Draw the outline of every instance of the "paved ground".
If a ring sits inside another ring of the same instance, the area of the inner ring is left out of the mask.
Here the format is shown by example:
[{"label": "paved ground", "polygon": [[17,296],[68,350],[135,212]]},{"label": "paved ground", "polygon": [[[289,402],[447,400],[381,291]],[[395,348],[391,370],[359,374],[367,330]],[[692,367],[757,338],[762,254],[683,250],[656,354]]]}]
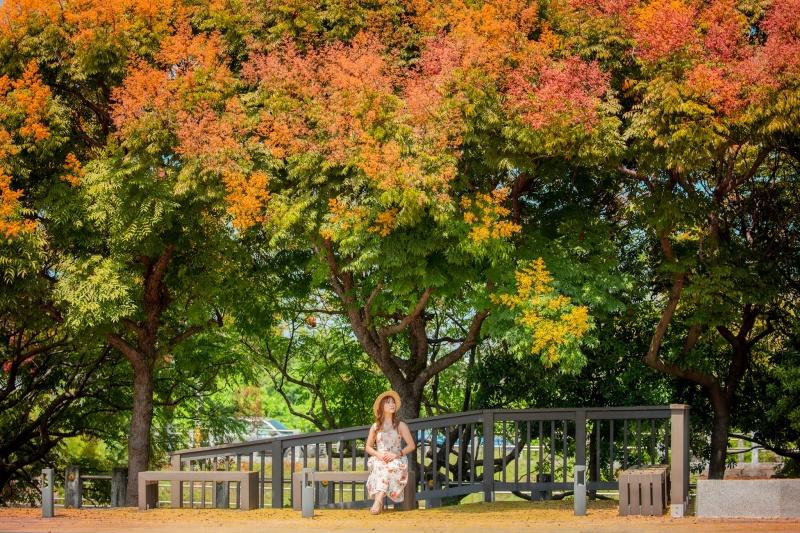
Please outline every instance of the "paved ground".
[{"label": "paved ground", "polygon": [[297,512],[286,510],[228,511],[204,509],[167,509],[139,512],[134,509],[56,510],[56,518],[43,520],[40,509],[0,509],[0,533],[108,533],[129,532],[168,533],[250,533],[274,531],[305,531],[323,533],[347,531],[362,532],[393,532],[404,531],[426,533],[444,532],[473,533],[509,533],[518,531],[572,533],[635,532],[639,533],[692,531],[738,533],[761,532],[800,532],[800,520],[717,520],[690,518],[676,519],[665,517],[619,517],[615,506],[593,503],[586,517],[574,517],[570,506],[560,502],[529,503],[523,502],[502,502],[489,504],[480,503],[445,508],[401,513],[389,511],[377,517],[369,516],[368,511],[318,510],[314,519],[302,519]]}]

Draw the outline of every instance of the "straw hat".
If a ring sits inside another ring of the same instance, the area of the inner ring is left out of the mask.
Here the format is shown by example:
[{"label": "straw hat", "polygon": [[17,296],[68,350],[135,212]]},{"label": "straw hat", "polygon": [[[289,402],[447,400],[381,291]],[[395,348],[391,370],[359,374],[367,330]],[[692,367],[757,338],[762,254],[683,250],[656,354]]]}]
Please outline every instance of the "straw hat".
[{"label": "straw hat", "polygon": [[395,400],[396,408],[399,411],[401,404],[401,400],[399,394],[393,390],[389,390],[382,393],[376,398],[373,407],[373,413],[377,419],[378,413],[378,409],[382,401],[387,397],[391,397]]}]

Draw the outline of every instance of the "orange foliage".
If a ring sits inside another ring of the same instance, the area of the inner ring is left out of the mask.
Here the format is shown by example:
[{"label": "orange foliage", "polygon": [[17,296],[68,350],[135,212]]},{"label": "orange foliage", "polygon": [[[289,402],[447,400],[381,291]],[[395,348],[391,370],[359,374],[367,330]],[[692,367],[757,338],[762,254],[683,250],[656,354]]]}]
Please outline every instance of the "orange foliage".
[{"label": "orange foliage", "polygon": [[228,212],[233,218],[234,224],[242,230],[266,222],[268,218],[265,212],[265,208],[269,201],[270,195],[268,188],[269,177],[261,172],[253,172],[248,174],[237,172],[225,172],[222,176],[227,192]]},{"label": "orange foliage", "polygon": [[330,227],[323,231],[323,237],[330,239],[334,238],[336,233],[352,232],[359,230],[363,227],[367,214],[367,210],[363,207],[355,205],[351,205],[336,198],[328,200],[329,213],[328,218],[330,223]]},{"label": "orange foliage", "polygon": [[437,0],[411,0],[416,14],[416,21],[427,35],[435,35],[446,30],[449,38],[456,42],[461,52],[461,66],[467,68],[476,67],[494,76],[500,75],[506,70],[508,61],[520,60],[540,46],[537,42],[529,40],[528,35],[538,28],[540,23],[537,13],[537,2],[525,0],[490,0],[475,3],[462,0],[441,1]]},{"label": "orange foliage", "polygon": [[24,232],[32,232],[36,226],[34,222],[20,219],[19,212],[23,191],[11,189],[11,177],[7,174],[9,166],[8,159],[20,153],[23,147],[30,149],[51,136],[47,123],[50,112],[51,93],[40,77],[36,61],[30,61],[18,79],[11,79],[6,76],[0,77],[0,234],[10,239]]},{"label": "orange foliage", "polygon": [[626,15],[635,7],[639,4],[639,0],[569,0],[569,4],[574,8],[586,11],[595,16],[622,16]]},{"label": "orange foliage", "polygon": [[695,34],[694,21],[697,14],[695,7],[688,4],[683,0],[656,0],[636,10],[633,33],[639,47],[636,51],[636,55],[646,61],[656,61],[691,46],[695,43]]},{"label": "orange foliage", "polygon": [[42,28],[49,24],[56,24],[61,12],[61,3],[51,0],[6,0],[0,4],[0,35],[13,40],[17,40],[24,36],[30,28]]},{"label": "orange foliage", "polygon": [[38,72],[38,67],[35,61],[30,61],[27,66],[21,78],[15,80],[10,84],[14,91],[10,96],[11,104],[24,113],[24,121],[19,130],[20,135],[28,138],[34,142],[38,142],[48,138],[50,133],[45,123],[47,116],[51,94],[49,87],[43,82]]},{"label": "orange foliage", "polygon": [[71,39],[77,46],[86,46],[96,41],[101,42],[123,35],[142,26],[160,32],[166,31],[169,21],[174,14],[176,0],[70,0],[64,13],[64,20],[75,28],[71,33]]},{"label": "orange foliage", "polygon": [[11,178],[0,171],[0,234],[7,238],[12,238],[23,232],[32,232],[36,224],[32,221],[20,220],[18,216],[18,211],[21,205],[19,199],[22,195],[22,191],[11,189]]},{"label": "orange foliage", "polygon": [[[112,117],[116,127],[116,135],[123,143],[130,143],[178,140],[173,145],[158,147],[179,156],[188,164],[194,164],[198,170],[197,180],[202,180],[209,176],[220,178],[227,192],[229,204],[228,211],[237,227],[246,228],[266,221],[264,209],[269,197],[267,174],[252,171],[246,145],[246,136],[251,134],[242,106],[234,94],[236,79],[226,64],[222,40],[218,33],[194,33],[187,19],[181,18],[172,26],[172,33],[164,37],[152,63],[139,58],[134,60],[122,85],[113,91]],[[170,135],[156,135],[165,131]]]},{"label": "orange foliage", "polygon": [[67,172],[61,177],[73,186],[77,186],[80,185],[83,172],[80,161],[77,158],[74,153],[70,152],[65,159],[64,168]]},{"label": "orange foliage", "polygon": [[392,208],[377,214],[374,225],[370,227],[368,231],[372,233],[376,233],[381,236],[384,237],[390,234],[396,224],[396,220],[398,209]]},{"label": "orange foliage", "polygon": [[[271,54],[255,54],[244,68],[243,75],[250,83],[258,85],[267,106],[260,116],[261,122],[255,130],[274,156],[286,157],[305,152],[317,152],[331,164],[359,168],[378,189],[414,189],[420,191],[420,202],[430,201],[430,192],[440,190],[453,176],[454,171],[442,158],[442,149],[455,146],[454,136],[442,122],[435,123],[425,116],[442,117],[436,108],[421,103],[420,77],[406,76],[375,37],[362,33],[348,45],[337,43],[302,55],[292,43],[285,42]],[[440,101],[434,97],[428,103]]]},{"label": "orange foliage", "polygon": [[114,104],[111,109],[111,115],[114,121],[119,137],[125,137],[134,133],[138,126],[138,120],[150,114],[159,115],[170,108],[174,99],[173,93],[170,89],[168,73],[161,69],[151,66],[143,61],[135,61],[131,67],[123,85],[113,90],[112,97]]}]

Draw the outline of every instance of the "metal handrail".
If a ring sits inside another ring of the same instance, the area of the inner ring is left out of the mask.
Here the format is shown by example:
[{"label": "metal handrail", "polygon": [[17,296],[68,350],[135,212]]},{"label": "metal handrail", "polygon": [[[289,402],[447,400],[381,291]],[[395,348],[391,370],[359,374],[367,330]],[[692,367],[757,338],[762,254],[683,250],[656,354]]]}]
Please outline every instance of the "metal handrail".
[{"label": "metal handrail", "polygon": [[[365,436],[371,426],[365,425],[353,427],[272,437],[237,443],[228,443],[214,446],[182,449],[174,451],[169,455],[178,455],[185,459],[205,458],[236,454],[238,449],[241,454],[251,453],[256,448],[267,450],[267,456],[271,451],[271,445],[278,441],[287,443],[284,449],[300,445],[322,443],[339,440],[348,440]],[[528,414],[536,419],[550,419],[550,415],[558,415],[560,420],[571,414],[581,409],[569,408],[553,408],[551,409],[525,409],[513,410],[509,409],[477,410],[413,419],[406,422],[411,430],[439,427],[449,424],[479,421],[485,413],[491,413],[495,420],[510,420],[509,416],[520,416],[515,420],[525,420]],[[587,419],[622,419],[627,414],[646,415],[645,418],[670,418],[670,406],[623,406],[621,407],[593,408],[584,408]]]},{"label": "metal handrail", "polygon": [[[483,491],[486,500],[491,500],[496,490],[530,491],[541,496],[551,490],[564,490],[571,482],[568,475],[574,466],[592,464],[593,477],[587,484],[589,490],[616,488],[615,463],[625,467],[644,461],[667,460],[668,454],[673,457],[673,478],[681,488],[688,482],[688,407],[680,405],[667,406],[638,406],[468,411],[410,420],[408,424],[418,443],[418,449],[410,459],[415,468],[419,469],[417,495],[431,504],[442,498]],[[244,457],[248,457],[247,468],[255,468],[254,456],[260,457],[260,485],[262,497],[266,486],[272,486],[272,507],[284,506],[284,493],[291,481],[283,463],[288,454],[291,461],[300,460],[304,466],[314,463],[316,468],[331,469],[338,458],[338,469],[366,469],[367,457],[362,447],[370,426],[366,425],[318,432],[278,436],[245,442],[173,451],[173,465],[179,467],[188,462],[224,458],[228,469],[232,457],[236,457],[236,468],[241,470]],[[476,475],[476,469],[492,464],[490,476]],[[265,461],[268,457],[271,463],[271,475],[265,472]],[[355,503],[356,492],[353,484],[351,501]],[[214,466],[207,462],[197,465]],[[677,467],[685,461],[687,467]]]}]

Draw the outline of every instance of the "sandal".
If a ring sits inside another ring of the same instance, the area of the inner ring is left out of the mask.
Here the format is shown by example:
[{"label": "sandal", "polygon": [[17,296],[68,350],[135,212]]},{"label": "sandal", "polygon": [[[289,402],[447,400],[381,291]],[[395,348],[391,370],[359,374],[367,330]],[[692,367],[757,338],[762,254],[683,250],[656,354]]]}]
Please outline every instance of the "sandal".
[{"label": "sandal", "polygon": [[381,513],[383,506],[383,502],[382,501],[378,502],[375,502],[380,504],[378,505],[377,509],[374,503],[373,505],[370,509],[371,514],[375,515],[379,515]]}]

